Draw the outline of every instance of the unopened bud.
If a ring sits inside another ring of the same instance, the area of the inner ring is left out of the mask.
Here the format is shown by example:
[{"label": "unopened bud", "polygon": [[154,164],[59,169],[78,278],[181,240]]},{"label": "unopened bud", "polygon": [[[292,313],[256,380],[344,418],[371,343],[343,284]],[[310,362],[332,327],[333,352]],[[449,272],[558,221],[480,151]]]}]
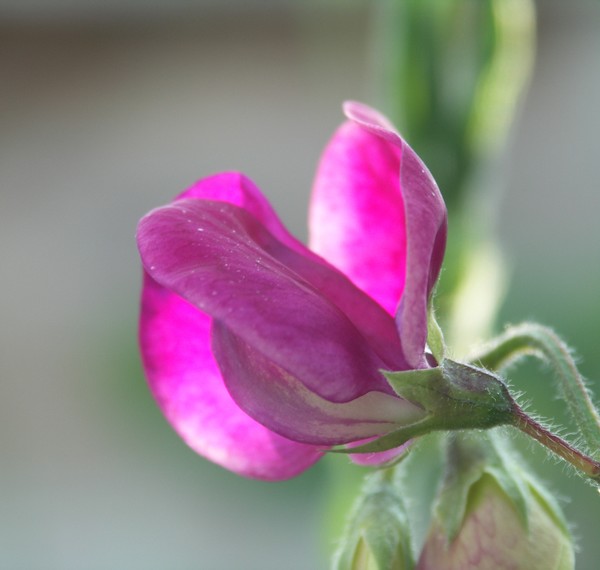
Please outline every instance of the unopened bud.
[{"label": "unopened bud", "polygon": [[332,566],[334,570],[413,570],[414,564],[411,553],[407,519],[405,509],[397,488],[394,483],[386,479],[386,472],[380,471],[369,477],[361,494],[351,513],[345,532],[335,556]]},{"label": "unopened bud", "polygon": [[444,488],[442,494],[450,492],[464,496],[463,508],[459,507],[461,500],[450,501],[445,497],[446,506],[453,503],[462,513],[455,530],[453,520],[446,509],[438,509],[417,566],[417,570],[495,570],[500,569],[523,570],[572,570],[574,566],[574,548],[568,531],[556,504],[543,488],[526,473],[513,463],[509,471],[498,464],[487,467],[482,463],[479,477],[471,477],[475,472],[471,470],[469,476],[463,477],[463,484]]}]

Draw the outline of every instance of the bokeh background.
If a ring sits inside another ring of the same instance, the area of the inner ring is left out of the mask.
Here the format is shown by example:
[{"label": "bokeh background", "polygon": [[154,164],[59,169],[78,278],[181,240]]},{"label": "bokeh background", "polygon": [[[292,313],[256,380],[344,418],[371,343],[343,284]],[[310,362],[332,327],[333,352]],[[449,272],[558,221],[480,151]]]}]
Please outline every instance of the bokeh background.
[{"label": "bokeh background", "polygon": [[[349,98],[373,102],[372,3],[364,1],[136,0],[0,0],[0,460],[0,569],[5,570],[103,569],[324,570],[334,541],[324,520],[333,477],[332,458],[290,482],[272,484],[243,480],[195,456],[169,429],[145,388],[137,354],[136,333],[140,271],[133,237],[137,219],[200,177],[229,168],[246,172],[263,188],[291,230],[305,238],[305,211],[315,165],[324,143],[341,120],[340,102]],[[557,328],[579,353],[582,372],[600,389],[600,184],[597,176],[600,152],[600,7],[591,0],[538,0],[538,53],[532,84],[502,165],[505,184],[497,230],[509,262],[512,278],[500,322],[534,319]],[[582,548],[577,568],[594,570],[600,557],[600,495],[528,444],[524,451],[561,496]],[[561,415],[563,407],[551,397],[550,375],[531,364],[512,377],[545,416]]]}]

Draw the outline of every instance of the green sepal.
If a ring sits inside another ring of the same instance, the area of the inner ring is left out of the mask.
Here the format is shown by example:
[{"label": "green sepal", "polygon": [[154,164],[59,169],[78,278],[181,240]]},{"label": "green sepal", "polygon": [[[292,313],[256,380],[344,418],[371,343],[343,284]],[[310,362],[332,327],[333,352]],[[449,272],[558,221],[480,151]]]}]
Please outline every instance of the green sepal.
[{"label": "green sepal", "polygon": [[382,371],[390,385],[399,396],[423,408],[428,413],[426,418],[435,429],[447,430],[464,429],[486,429],[500,425],[512,423],[514,416],[514,401],[505,384],[498,376],[470,365],[459,363],[446,359],[437,368],[397,372]]},{"label": "green sepal", "polygon": [[425,418],[394,431],[367,443],[353,447],[333,447],[327,451],[334,453],[352,454],[361,453],[374,453],[381,452],[396,448],[402,445],[412,438],[423,435],[441,429],[437,427],[437,419],[430,417]]},{"label": "green sepal", "polygon": [[347,454],[380,452],[399,447],[411,439],[435,431],[470,429],[487,429],[501,425],[512,424],[514,419],[514,402],[505,384],[499,377],[470,365],[462,364],[446,359],[440,366],[433,368],[394,372],[382,371],[391,386],[400,397],[424,409],[426,413],[422,419],[402,427],[374,440],[356,447],[341,446],[332,448],[330,452]]},{"label": "green sepal", "polygon": [[427,340],[427,344],[437,362],[440,363],[445,359],[446,348],[443,333],[436,319],[432,304],[430,303],[428,314],[428,320],[427,325],[428,329]]},{"label": "green sepal", "polygon": [[412,570],[414,566],[410,545],[410,527],[405,508],[398,489],[391,479],[391,470],[376,472],[365,480],[365,484],[350,514],[347,525],[332,564],[333,570]]},{"label": "green sepal", "polygon": [[447,469],[445,481],[436,506],[436,516],[449,541],[454,540],[463,522],[472,489],[485,476],[492,477],[508,498],[516,511],[524,529],[528,529],[527,496],[526,485],[521,475],[521,470],[513,459],[505,452],[499,437],[492,432],[482,433],[469,432],[453,437],[449,442]]},{"label": "green sepal", "polygon": [[535,499],[542,507],[556,525],[566,536],[570,536],[569,526],[560,506],[558,502],[551,492],[533,476],[527,473],[525,475],[529,490]]}]

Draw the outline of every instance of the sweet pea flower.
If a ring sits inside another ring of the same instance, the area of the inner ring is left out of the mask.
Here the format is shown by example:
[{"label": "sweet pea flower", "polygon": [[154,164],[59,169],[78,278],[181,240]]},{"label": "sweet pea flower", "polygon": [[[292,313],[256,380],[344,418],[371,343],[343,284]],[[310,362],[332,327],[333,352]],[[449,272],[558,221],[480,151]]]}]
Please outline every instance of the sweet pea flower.
[{"label": "sweet pea flower", "polygon": [[347,103],[344,109],[349,120],[339,128],[325,150],[316,175],[310,213],[310,250],[288,233],[256,186],[240,173],[221,173],[199,181],[169,204],[147,214],[138,224],[137,239],[144,270],[140,330],[142,359],[151,390],[167,420],[190,447],[203,456],[240,475],[267,480],[281,480],[295,476],[316,462],[330,446],[356,443],[378,437],[423,418],[423,409],[395,395],[380,370],[409,370],[429,367],[426,351],[428,301],[440,270],[446,240],[446,209],[432,175],[384,116],[363,104]]}]

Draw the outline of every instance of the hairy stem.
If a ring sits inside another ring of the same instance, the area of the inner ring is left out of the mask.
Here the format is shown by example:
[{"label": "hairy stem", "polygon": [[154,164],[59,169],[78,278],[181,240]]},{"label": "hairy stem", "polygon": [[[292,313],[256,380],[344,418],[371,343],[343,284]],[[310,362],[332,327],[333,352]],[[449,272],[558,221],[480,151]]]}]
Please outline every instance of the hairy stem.
[{"label": "hairy stem", "polygon": [[575,448],[569,443],[543,426],[525,413],[515,403],[514,414],[514,426],[526,434],[535,439],[547,448],[567,461],[582,473],[586,475],[598,484],[600,484],[600,462],[588,456]]},{"label": "hairy stem", "polygon": [[566,344],[550,329],[534,323],[525,323],[511,328],[493,342],[489,349],[484,353],[473,360],[483,367],[492,370],[497,370],[524,356],[533,355],[541,358],[549,362],[557,376],[561,390],[571,416],[578,426],[581,437],[590,450],[594,459],[600,459],[600,418],[589,393]]}]

